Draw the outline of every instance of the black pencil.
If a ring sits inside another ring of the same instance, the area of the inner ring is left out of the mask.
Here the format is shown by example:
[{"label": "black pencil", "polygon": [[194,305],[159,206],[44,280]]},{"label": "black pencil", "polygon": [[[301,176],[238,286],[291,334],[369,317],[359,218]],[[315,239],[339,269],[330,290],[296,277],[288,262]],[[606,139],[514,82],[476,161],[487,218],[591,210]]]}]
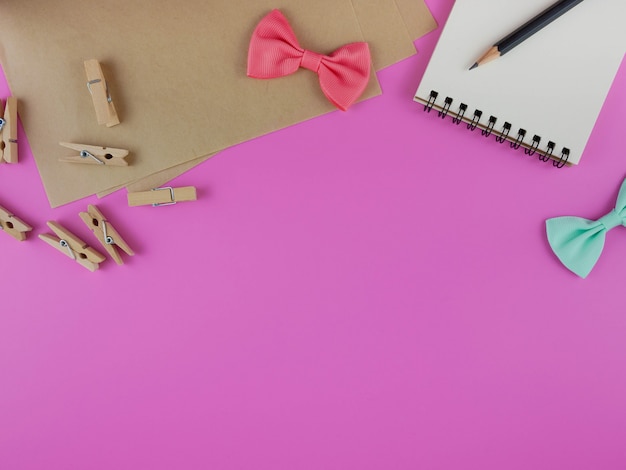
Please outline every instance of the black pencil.
[{"label": "black pencil", "polygon": [[499,41],[493,46],[470,67],[471,70],[483,64],[493,60],[507,53],[528,38],[583,1],[584,0],[560,0],[527,22],[510,34]]}]

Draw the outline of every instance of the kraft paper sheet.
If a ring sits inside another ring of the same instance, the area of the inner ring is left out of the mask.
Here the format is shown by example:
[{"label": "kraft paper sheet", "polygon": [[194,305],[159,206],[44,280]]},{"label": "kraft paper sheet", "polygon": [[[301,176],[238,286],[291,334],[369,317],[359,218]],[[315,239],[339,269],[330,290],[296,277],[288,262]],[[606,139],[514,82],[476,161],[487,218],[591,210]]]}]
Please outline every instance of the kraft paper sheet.
[{"label": "kraft paper sheet", "polygon": [[[378,70],[408,57],[416,52],[412,42],[436,28],[437,24],[423,0],[352,0],[353,4],[366,39],[370,44],[373,56],[374,66]],[[144,178],[125,185],[128,191],[143,191],[163,185],[205,161],[216,154],[211,154],[164,170]],[[103,197],[124,187],[118,186],[102,192],[98,193],[98,197]],[[405,27],[410,41],[405,37]]]},{"label": "kraft paper sheet", "polygon": [[[423,0],[393,0],[394,4],[390,4],[388,0],[352,0],[354,6],[366,39],[372,45],[374,66],[378,70],[414,54],[415,50],[412,41],[420,38],[438,26]],[[127,191],[142,191],[163,185],[210,158],[216,154],[211,154],[159,172],[126,185]],[[122,185],[97,194],[100,198],[122,188]],[[411,40],[407,43],[403,27],[404,25]],[[373,27],[367,28],[367,23]],[[386,21],[378,22],[381,18]],[[380,14],[385,11],[387,15]]]},{"label": "kraft paper sheet", "polygon": [[[270,1],[243,2],[185,0],[174,5],[160,4],[157,9],[145,0],[97,2],[90,0],[78,3],[67,0],[51,0],[44,5],[33,0],[23,0],[14,4],[0,6],[0,58],[14,95],[21,97],[20,115],[29,138],[52,207],[99,192],[105,193],[120,186],[167,180],[205,160],[211,154],[237,143],[334,110],[321,94],[315,74],[299,73],[287,78],[269,81],[252,80],[245,77],[245,62],[249,37],[258,20],[272,8],[279,7],[287,15],[304,47],[326,52],[348,42],[366,40],[370,43],[376,70],[416,53],[411,41],[416,32],[402,15],[404,0],[284,1],[279,5]],[[57,145],[61,140],[127,148],[132,152],[132,166],[120,169],[61,164],[56,160],[67,151]],[[123,124],[112,128],[97,126],[81,63],[88,58],[100,59]],[[373,75],[364,99],[379,94],[380,90]],[[427,11],[421,26],[425,32],[432,28],[432,17]]]}]

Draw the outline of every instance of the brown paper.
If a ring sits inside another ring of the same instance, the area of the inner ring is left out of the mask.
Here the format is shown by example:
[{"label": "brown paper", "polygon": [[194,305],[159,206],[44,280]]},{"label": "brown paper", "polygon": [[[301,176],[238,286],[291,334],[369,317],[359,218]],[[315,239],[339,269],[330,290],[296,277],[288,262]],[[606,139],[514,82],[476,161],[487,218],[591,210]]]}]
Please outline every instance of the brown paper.
[{"label": "brown paper", "polygon": [[437,23],[423,0],[395,0],[397,6],[403,19],[409,34],[413,40],[417,40],[429,32],[437,28]]},{"label": "brown paper", "polygon": [[[368,0],[352,0],[358,18],[366,40],[371,46],[375,69],[379,70],[408,57],[415,53],[413,42],[437,27],[435,20],[423,0],[380,0],[376,1]],[[129,191],[140,191],[162,185],[207,160],[211,156],[205,156],[189,162],[163,170],[157,174],[151,175],[144,180],[138,180],[126,186]],[[97,195],[103,197],[121,188],[114,187]],[[393,6],[388,3],[393,1]]]},{"label": "brown paper", "polygon": [[[155,4],[147,0],[76,1],[72,0],[21,0],[0,5],[0,26],[1,60],[13,94],[20,97],[22,120],[50,202],[53,207],[129,182],[335,109],[322,94],[316,74],[301,70],[288,77],[271,80],[256,80],[246,77],[246,63],[249,38],[258,21],[273,8],[279,7],[290,21],[303,47],[328,54],[342,44],[364,40],[350,0],[299,0],[234,2],[230,0],[185,0]],[[109,128],[97,125],[82,63],[91,57],[100,60],[122,124]],[[128,149],[131,153],[131,167],[119,168],[59,163],[58,159],[68,151],[57,144],[64,141]],[[374,73],[363,99],[381,94]]]},{"label": "brown paper", "polygon": [[413,40],[409,34],[399,10],[394,0],[351,0],[365,39],[369,44],[375,69],[379,70],[415,54],[416,50],[413,44]]}]

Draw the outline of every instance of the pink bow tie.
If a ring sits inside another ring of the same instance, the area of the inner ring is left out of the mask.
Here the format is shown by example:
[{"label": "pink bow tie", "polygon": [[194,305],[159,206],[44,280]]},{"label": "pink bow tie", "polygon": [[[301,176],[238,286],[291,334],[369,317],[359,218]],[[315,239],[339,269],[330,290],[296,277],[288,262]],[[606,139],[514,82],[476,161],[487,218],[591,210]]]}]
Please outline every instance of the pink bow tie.
[{"label": "pink bow tie", "polygon": [[368,84],[371,65],[371,60],[368,44],[363,42],[349,44],[338,49],[328,56],[323,55],[301,48],[289,23],[280,10],[273,10],[261,20],[255,29],[250,42],[247,73],[249,77],[262,79],[282,77],[294,73],[301,67],[314,71],[318,74],[321,88],[325,95],[335,106],[344,111],[358,99]]}]

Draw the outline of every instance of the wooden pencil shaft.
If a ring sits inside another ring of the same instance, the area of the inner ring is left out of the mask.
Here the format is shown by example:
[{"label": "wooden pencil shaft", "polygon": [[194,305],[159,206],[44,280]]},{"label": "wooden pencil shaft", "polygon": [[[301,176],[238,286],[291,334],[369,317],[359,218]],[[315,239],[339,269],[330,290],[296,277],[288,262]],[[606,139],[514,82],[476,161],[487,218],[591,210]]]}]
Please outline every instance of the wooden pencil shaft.
[{"label": "wooden pencil shaft", "polygon": [[494,46],[488,50],[484,55],[480,57],[476,63],[476,65],[480,64],[481,65],[496,59],[502,55],[496,46]]},{"label": "wooden pencil shaft", "polygon": [[521,43],[580,3],[584,0],[560,0],[536,16],[502,39],[495,44],[501,55],[503,55]]}]

